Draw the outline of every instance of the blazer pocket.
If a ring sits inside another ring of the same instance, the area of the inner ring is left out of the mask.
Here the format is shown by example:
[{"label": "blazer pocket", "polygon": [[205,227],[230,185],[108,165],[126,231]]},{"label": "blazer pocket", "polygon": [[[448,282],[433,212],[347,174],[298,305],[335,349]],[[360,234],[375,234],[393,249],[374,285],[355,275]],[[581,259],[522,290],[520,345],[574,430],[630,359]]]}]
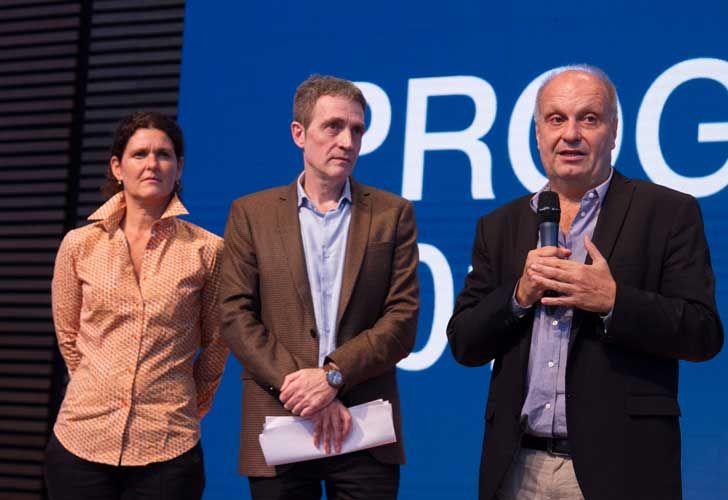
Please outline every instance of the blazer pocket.
[{"label": "blazer pocket", "polygon": [[628,415],[637,416],[673,416],[677,417],[681,416],[679,404],[675,398],[667,396],[631,396],[627,401],[627,411]]}]

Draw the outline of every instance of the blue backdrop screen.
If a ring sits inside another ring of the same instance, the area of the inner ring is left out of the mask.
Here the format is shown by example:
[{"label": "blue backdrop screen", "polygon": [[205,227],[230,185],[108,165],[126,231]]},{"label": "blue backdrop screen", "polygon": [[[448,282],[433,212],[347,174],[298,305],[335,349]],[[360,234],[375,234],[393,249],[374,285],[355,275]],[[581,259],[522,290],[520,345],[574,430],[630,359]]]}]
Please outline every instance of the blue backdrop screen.
[{"label": "blue backdrop screen", "polygon": [[[532,112],[536,89],[545,72],[568,63],[588,62],[604,69],[617,85],[620,101],[620,134],[612,162],[627,176],[647,179],[693,194],[700,200],[717,280],[717,301],[723,317],[728,317],[728,249],[725,205],[728,200],[728,44],[725,37],[728,7],[726,2],[618,1],[588,5],[583,2],[494,2],[470,0],[402,2],[320,3],[278,0],[267,2],[187,2],[179,117],[186,135],[185,200],[193,221],[221,235],[230,204],[238,196],[292,181],[302,168],[301,154],[290,139],[292,97],[297,85],[311,73],[333,74],[358,82],[370,103],[367,116],[368,129],[355,173],[357,180],[403,195],[414,202],[419,228],[422,309],[415,352],[399,365],[408,464],[402,470],[401,498],[475,498],[490,367],[466,368],[455,364],[446,346],[445,325],[467,272],[476,218],[519,196],[536,190],[545,182],[535,147]],[[728,370],[725,353],[705,364],[681,364],[680,400],[682,408],[684,492],[687,499],[728,498],[728,432],[723,421],[728,410],[725,385]],[[202,423],[208,481],[205,498],[248,498],[247,481],[236,474],[240,408],[240,365],[231,358],[212,411]]]}]

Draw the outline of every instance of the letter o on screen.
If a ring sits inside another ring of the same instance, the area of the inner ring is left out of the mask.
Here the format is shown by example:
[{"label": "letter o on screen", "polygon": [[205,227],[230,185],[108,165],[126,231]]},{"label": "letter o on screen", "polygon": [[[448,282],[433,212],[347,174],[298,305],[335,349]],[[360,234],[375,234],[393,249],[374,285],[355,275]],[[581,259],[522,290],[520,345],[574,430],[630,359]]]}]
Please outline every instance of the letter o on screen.
[{"label": "letter o on screen", "polygon": [[433,277],[434,301],[433,319],[429,337],[424,347],[419,351],[410,353],[408,357],[401,360],[397,366],[403,370],[414,371],[424,370],[435,364],[447,346],[446,327],[453,309],[454,294],[452,273],[446,258],[435,246],[419,242],[418,246],[420,262],[428,266]]}]

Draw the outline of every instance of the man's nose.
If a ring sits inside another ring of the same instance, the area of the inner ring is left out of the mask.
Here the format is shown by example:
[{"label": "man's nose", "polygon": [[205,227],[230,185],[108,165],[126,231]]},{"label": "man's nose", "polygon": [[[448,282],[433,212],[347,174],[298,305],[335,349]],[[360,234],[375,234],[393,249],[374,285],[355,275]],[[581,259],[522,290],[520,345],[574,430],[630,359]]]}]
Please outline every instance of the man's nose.
[{"label": "man's nose", "polygon": [[348,128],[344,128],[341,132],[338,137],[339,146],[345,149],[351,149],[353,146],[353,136],[352,131]]},{"label": "man's nose", "polygon": [[562,136],[565,141],[570,143],[577,142],[581,139],[581,134],[579,125],[576,120],[568,120]]}]

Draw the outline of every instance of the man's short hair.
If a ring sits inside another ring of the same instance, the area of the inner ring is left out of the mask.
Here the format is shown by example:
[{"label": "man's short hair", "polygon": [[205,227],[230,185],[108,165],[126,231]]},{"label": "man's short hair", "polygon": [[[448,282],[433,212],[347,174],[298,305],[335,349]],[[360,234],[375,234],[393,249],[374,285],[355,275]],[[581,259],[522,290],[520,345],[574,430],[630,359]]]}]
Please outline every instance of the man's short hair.
[{"label": "man's short hair", "polygon": [[610,109],[610,118],[613,124],[616,120],[618,115],[618,101],[616,87],[606,73],[598,67],[587,64],[574,64],[557,68],[550,72],[539,87],[536,98],[534,109],[534,120],[537,121],[540,117],[540,103],[543,91],[548,84],[558,76],[569,71],[581,72],[589,74],[599,79],[604,86],[607,93],[608,102]]},{"label": "man's short hair", "polygon": [[325,75],[313,74],[298,86],[294,97],[293,114],[293,120],[300,123],[307,129],[312,119],[313,109],[318,99],[324,95],[345,97],[360,104],[363,110],[366,110],[366,101],[360,89],[354,85],[351,81],[330,76]]}]

